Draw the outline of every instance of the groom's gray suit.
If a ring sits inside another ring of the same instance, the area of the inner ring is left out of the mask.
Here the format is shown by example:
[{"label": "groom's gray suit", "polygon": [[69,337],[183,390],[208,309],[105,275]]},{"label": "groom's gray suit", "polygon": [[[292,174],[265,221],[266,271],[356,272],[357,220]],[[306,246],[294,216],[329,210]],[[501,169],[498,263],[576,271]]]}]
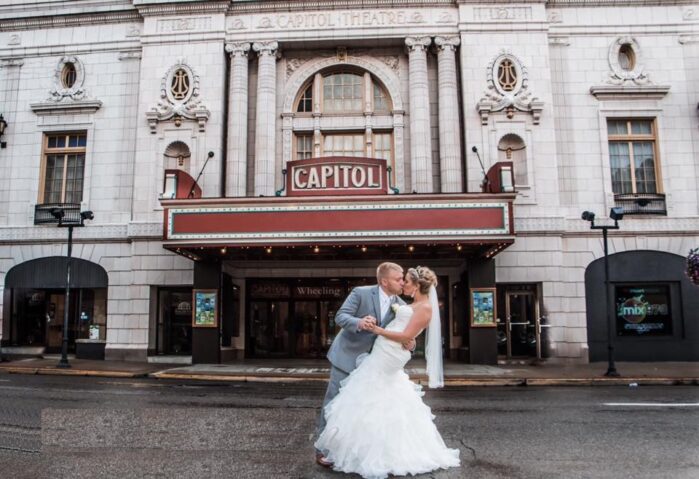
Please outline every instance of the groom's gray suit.
[{"label": "groom's gray suit", "polygon": [[[331,364],[330,380],[317,424],[316,437],[321,433],[325,426],[324,410],[327,403],[337,395],[341,381],[347,377],[357,366],[357,358],[361,355],[370,351],[377,336],[369,331],[359,331],[358,325],[363,317],[370,315],[376,318],[380,326],[385,327],[396,317],[391,306],[380,321],[381,313],[379,285],[355,287],[335,315],[335,321],[342,329],[333,342],[327,356]],[[397,295],[391,303],[405,304]]]}]

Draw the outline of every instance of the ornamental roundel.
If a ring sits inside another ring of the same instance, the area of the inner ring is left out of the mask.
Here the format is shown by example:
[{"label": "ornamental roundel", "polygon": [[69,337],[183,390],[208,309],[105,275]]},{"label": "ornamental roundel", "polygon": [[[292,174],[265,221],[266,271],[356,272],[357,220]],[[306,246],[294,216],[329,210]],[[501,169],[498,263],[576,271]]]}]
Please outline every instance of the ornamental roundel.
[{"label": "ornamental roundel", "polygon": [[193,95],[195,88],[198,89],[198,78],[196,78],[189,66],[183,63],[179,63],[170,68],[166,76],[163,88],[168,99],[172,103],[187,103]]},{"label": "ornamental roundel", "polygon": [[160,92],[160,99],[157,105],[145,113],[152,133],[155,134],[158,122],[169,120],[173,120],[176,126],[180,126],[184,119],[195,120],[199,126],[199,131],[205,131],[205,125],[209,118],[210,112],[202,103],[199,92],[199,77],[195,74],[190,66],[186,63],[184,58],[180,58],[168,70],[162,78]]},{"label": "ornamental roundel", "polygon": [[487,75],[487,87],[482,98],[477,102],[477,109],[481,116],[482,125],[487,125],[490,114],[504,111],[508,119],[512,119],[517,111],[528,112],[532,114],[534,124],[538,124],[542,113],[544,104],[538,98],[534,97],[529,89],[529,82],[527,69],[518,58],[507,50],[502,50],[488,65],[486,69]]},{"label": "ornamental roundel", "polygon": [[619,37],[611,44],[608,54],[608,60],[610,68],[608,82],[614,84],[622,84],[628,82],[632,82],[640,85],[648,83],[649,80],[645,70],[640,46],[634,37]]},{"label": "ornamental roundel", "polygon": [[505,53],[496,58],[493,64],[491,73],[494,85],[498,92],[503,95],[516,95],[522,87],[523,79],[523,68],[517,58],[509,54]]},{"label": "ornamental roundel", "polygon": [[80,60],[74,56],[65,56],[60,59],[54,71],[54,86],[50,91],[51,99],[55,101],[61,101],[66,98],[74,100],[80,100],[84,98],[86,93],[83,87],[85,76],[84,66]]}]

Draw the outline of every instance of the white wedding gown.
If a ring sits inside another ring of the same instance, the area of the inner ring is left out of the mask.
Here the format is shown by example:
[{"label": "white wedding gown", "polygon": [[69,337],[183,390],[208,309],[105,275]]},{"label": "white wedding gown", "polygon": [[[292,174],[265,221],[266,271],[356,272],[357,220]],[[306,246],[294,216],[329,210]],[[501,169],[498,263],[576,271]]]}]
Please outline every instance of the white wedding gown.
[{"label": "white wedding gown", "polygon": [[[372,351],[365,359],[342,383],[338,395],[326,406],[325,413],[327,424],[315,444],[316,449],[324,452],[336,471],[360,474],[363,478],[380,479],[393,475],[419,474],[443,468],[460,466],[459,449],[448,449],[433,422],[434,417],[430,409],[422,400],[422,388],[410,381],[403,368],[412,355],[398,343],[380,336],[376,339]],[[397,310],[395,319],[387,326],[386,330],[403,331],[410,321],[412,309],[404,304]]]}]

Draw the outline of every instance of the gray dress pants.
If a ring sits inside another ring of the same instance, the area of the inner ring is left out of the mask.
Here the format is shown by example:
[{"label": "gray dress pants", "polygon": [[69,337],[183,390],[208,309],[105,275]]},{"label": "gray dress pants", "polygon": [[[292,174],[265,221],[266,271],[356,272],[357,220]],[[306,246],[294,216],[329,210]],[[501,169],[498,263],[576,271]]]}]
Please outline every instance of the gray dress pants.
[{"label": "gray dress pants", "polygon": [[[331,366],[329,383],[328,385],[323,403],[317,422],[316,432],[314,442],[319,436],[326,426],[326,421],[324,413],[326,405],[338,394],[340,386],[340,382],[349,376],[349,373],[341,370],[332,365]],[[319,452],[324,453],[324,451],[316,451]]]}]

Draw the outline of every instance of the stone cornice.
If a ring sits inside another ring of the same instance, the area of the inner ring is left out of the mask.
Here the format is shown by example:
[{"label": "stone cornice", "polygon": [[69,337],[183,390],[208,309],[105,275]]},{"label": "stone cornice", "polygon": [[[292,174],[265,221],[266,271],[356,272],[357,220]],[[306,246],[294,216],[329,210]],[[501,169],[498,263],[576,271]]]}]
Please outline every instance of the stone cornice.
[{"label": "stone cornice", "polygon": [[249,1],[231,0],[230,12],[238,14],[243,13],[264,13],[296,11],[317,10],[363,9],[380,8],[396,8],[435,7],[456,6],[456,0],[265,0]]},{"label": "stone cornice", "polygon": [[142,16],[175,15],[206,14],[219,13],[225,13],[229,10],[230,0],[220,0],[212,1],[198,0],[182,2],[164,2],[161,0],[133,0],[134,5]]},{"label": "stone cornice", "polygon": [[98,100],[83,100],[81,101],[75,101],[53,102],[51,101],[39,103],[34,103],[30,105],[33,112],[38,115],[72,114],[79,113],[94,113],[102,106],[102,102]]},{"label": "stone cornice", "polygon": [[[663,7],[677,5],[691,5],[696,4],[696,0],[546,0],[547,6],[559,8],[562,7],[626,7],[649,6],[661,6]],[[460,3],[467,3],[471,0],[459,0]]]},{"label": "stone cornice", "polygon": [[24,18],[4,19],[0,20],[0,32],[10,31],[65,27],[82,26],[90,24],[99,24],[122,23],[137,21],[142,23],[142,18],[137,11],[124,11],[120,12],[96,13],[86,14],[39,16]]},{"label": "stone cornice", "polygon": [[[123,242],[138,239],[146,239],[161,240],[163,233],[163,222],[150,222],[146,223],[132,222],[127,224],[91,224],[87,227],[75,229],[74,242]],[[65,243],[64,233],[54,226],[11,226],[9,227],[0,227],[0,244],[10,244],[46,242],[53,243]]]},{"label": "stone cornice", "polygon": [[590,88],[590,93],[596,98],[600,100],[609,99],[641,98],[656,99],[662,99],[670,91],[670,86],[666,85],[599,85]]},{"label": "stone cornice", "polygon": [[455,3],[464,5],[475,4],[482,6],[517,4],[540,4],[544,3],[548,6],[557,8],[564,7],[597,7],[601,6],[620,7],[651,6],[691,5],[696,4],[696,0],[455,0]]}]

